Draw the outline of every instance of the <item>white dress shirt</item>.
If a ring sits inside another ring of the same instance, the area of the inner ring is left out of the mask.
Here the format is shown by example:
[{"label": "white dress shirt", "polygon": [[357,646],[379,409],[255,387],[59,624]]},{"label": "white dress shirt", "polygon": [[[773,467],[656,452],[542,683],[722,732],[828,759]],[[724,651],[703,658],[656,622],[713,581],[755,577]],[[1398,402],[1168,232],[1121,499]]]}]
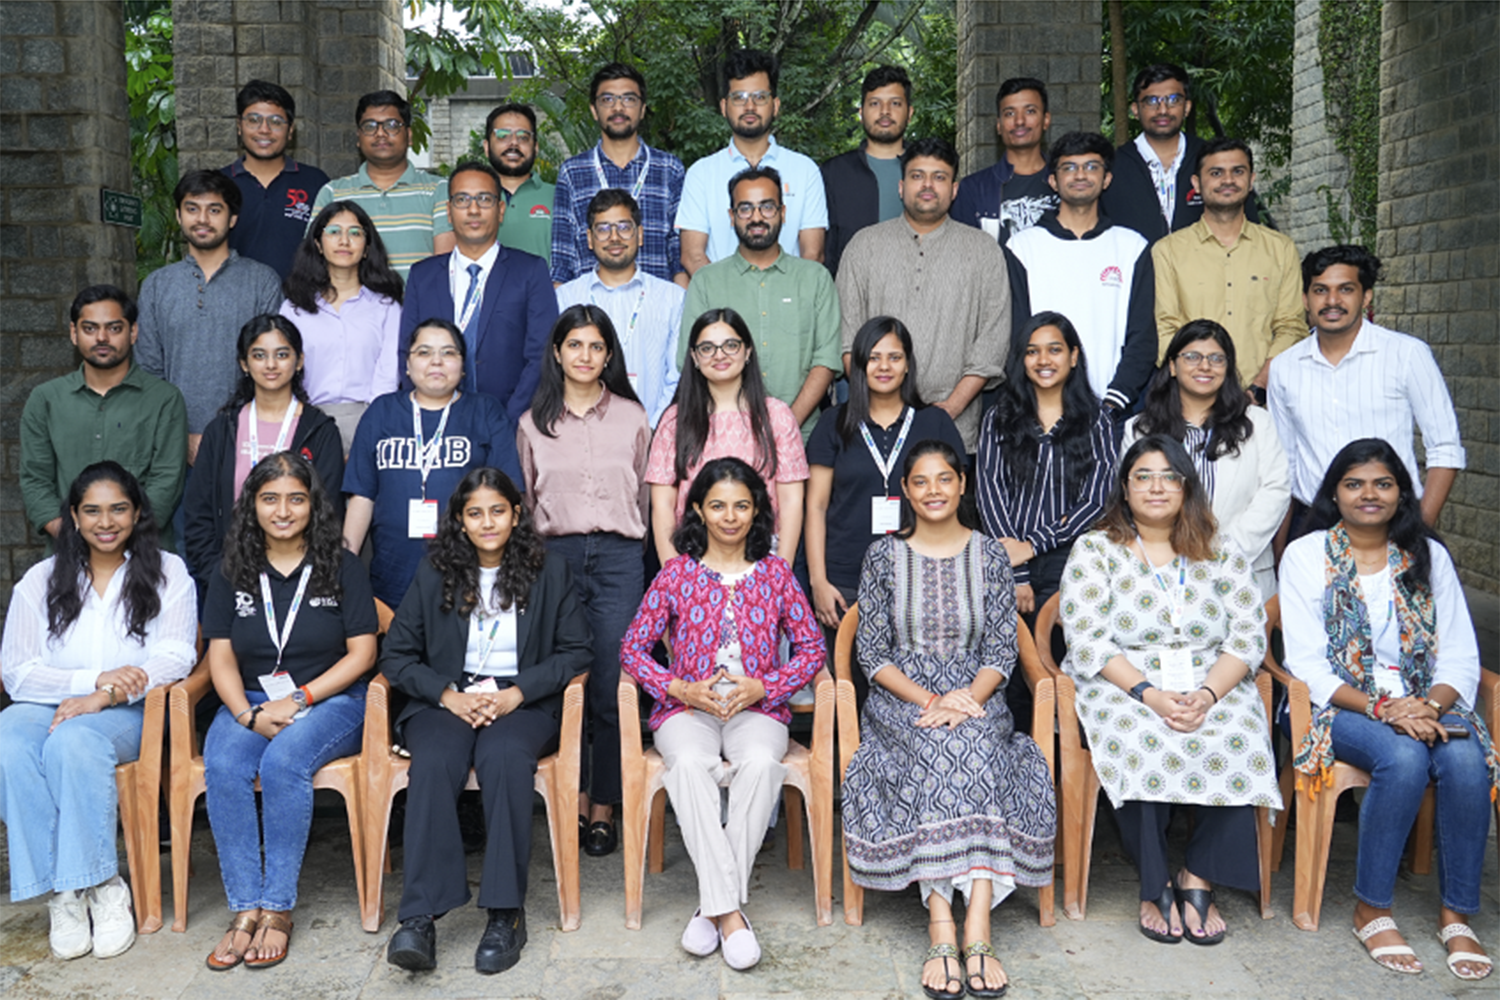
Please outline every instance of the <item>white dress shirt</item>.
[{"label": "white dress shirt", "polygon": [[[474,316],[479,314],[488,277],[497,261],[500,248],[498,242],[493,244],[476,260],[466,256],[457,248],[451,251],[449,266],[450,288],[453,300],[453,322],[462,330],[466,324],[461,319],[470,284],[469,265],[476,264],[481,268],[477,277],[478,285],[475,295],[476,300],[472,309]],[[471,358],[469,364],[474,364]]]}]

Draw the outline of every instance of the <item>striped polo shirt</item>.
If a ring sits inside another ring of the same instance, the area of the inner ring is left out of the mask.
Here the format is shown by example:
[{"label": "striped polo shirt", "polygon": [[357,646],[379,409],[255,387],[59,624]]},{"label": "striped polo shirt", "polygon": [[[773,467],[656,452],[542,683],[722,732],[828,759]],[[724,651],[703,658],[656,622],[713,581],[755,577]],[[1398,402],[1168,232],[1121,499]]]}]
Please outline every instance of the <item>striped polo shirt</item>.
[{"label": "striped polo shirt", "polygon": [[361,164],[356,174],[333,179],[320,190],[314,202],[313,218],[333,201],[348,200],[357,202],[368,214],[380,236],[392,267],[405,279],[411,266],[418,261],[432,255],[434,236],[452,231],[447,212],[447,180],[409,166],[395,185],[383,192],[370,180],[366,164]]}]

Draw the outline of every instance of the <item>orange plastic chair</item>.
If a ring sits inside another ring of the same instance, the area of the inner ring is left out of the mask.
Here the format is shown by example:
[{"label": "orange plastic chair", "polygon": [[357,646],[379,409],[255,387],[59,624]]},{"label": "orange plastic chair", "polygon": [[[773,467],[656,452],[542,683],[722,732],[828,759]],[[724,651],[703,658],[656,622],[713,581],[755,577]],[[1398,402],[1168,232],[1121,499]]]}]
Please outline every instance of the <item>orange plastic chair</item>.
[{"label": "orange plastic chair", "polygon": [[[788,869],[801,870],[805,867],[802,839],[804,809],[809,826],[813,868],[816,921],[819,926],[832,924],[831,876],[833,811],[832,792],[834,703],[834,683],[825,666],[814,675],[815,702],[813,706],[792,706],[793,713],[813,713],[813,736],[811,748],[791,740],[782,762],[787,769],[784,785]],[[623,797],[620,822],[625,882],[626,928],[636,930],[641,928],[644,878],[648,862],[652,874],[663,871],[667,796],[664,785],[665,763],[656,749],[643,749],[638,682],[623,669],[618,687]]]},{"label": "orange plastic chair", "polygon": [[[1089,750],[1083,746],[1082,727],[1077,715],[1077,691],[1075,681],[1061,670],[1052,653],[1052,632],[1059,625],[1060,591],[1049,599],[1038,614],[1036,648],[1045,668],[1053,675],[1056,684],[1059,737],[1062,749],[1063,816],[1061,824],[1065,851],[1064,880],[1064,911],[1071,920],[1085,920],[1092,847],[1100,783]],[[1257,807],[1257,848],[1260,864],[1260,908],[1262,919],[1271,919],[1270,885],[1273,835],[1269,807]],[[1268,676],[1258,673],[1255,680],[1270,731],[1272,685]]]},{"label": "orange plastic chair", "polygon": [[[391,871],[388,841],[391,808],[396,793],[408,786],[410,759],[396,751],[390,711],[390,684],[382,674],[372,679],[367,694],[363,752],[365,817],[363,837],[366,876],[361,887],[362,928],[371,933],[379,931],[384,915],[384,873]],[[581,925],[577,814],[584,693],[588,673],[575,676],[565,687],[558,752],[538,760],[534,783],[546,806],[558,893],[561,930],[574,931]],[[388,630],[395,612],[377,599],[382,634]],[[465,790],[478,790],[477,778],[471,769]]]},{"label": "orange plastic chair", "polygon": [[[835,648],[840,768],[841,781],[860,742],[859,723],[852,672],[853,652],[859,617],[858,603],[850,605],[839,626]],[[1050,773],[1056,774],[1055,732],[1055,691],[1053,678],[1043,667],[1028,628],[1018,614],[1017,624],[1019,660],[1025,680],[1033,696],[1032,736],[1043,752]],[[864,888],[852,882],[847,853],[847,839],[844,839],[843,876],[845,923],[851,925],[862,925]],[[1039,926],[1048,927],[1055,925],[1055,883],[1038,888]],[[996,692],[994,697],[1004,698],[1002,689]]]}]

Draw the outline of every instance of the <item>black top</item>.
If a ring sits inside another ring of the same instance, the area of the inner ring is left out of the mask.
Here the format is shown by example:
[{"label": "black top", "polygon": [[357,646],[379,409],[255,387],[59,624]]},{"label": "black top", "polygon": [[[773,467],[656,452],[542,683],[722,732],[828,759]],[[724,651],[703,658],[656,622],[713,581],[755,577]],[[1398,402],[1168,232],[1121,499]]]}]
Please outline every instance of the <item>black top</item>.
[{"label": "black top", "polygon": [[298,162],[286,156],[282,172],[265,188],[244,166],[243,158],[221,168],[221,172],[232,178],[241,192],[242,206],[229,237],[230,247],[242,255],[267,264],[284,280],[290,272],[296,248],[301,241],[313,215],[312,207],[319,192],[330,180],[320,168]]},{"label": "black top", "polygon": [[879,213],[880,203],[878,180],[864,157],[869,140],[864,140],[858,149],[831,158],[821,166],[827,205],[828,227],[824,250],[824,264],[835,277],[843,251],[857,232],[880,221]]},{"label": "black top", "polygon": [[[866,549],[877,536],[872,533],[872,498],[877,496],[900,497],[905,457],[918,442],[934,438],[948,443],[961,456],[966,455],[962,437],[945,411],[933,405],[915,411],[910,431],[887,481],[882,482],[879,469],[859,434],[846,446],[838,431],[838,422],[847,404],[842,404],[824,412],[807,442],[807,459],[810,464],[834,469],[833,484],[826,516],[825,574],[833,586],[853,590],[858,586]],[[905,419],[906,408],[888,429],[871,424],[871,435],[883,459],[890,455]]]},{"label": "black top", "polygon": [[[357,556],[345,550],[341,552],[342,599],[315,595],[310,584],[283,654],[282,669],[290,673],[297,687],[316,679],[346,654],[349,637],[377,633],[378,625],[373,596],[366,571]],[[236,590],[221,571],[213,574],[203,615],[204,639],[230,639],[246,691],[261,691],[259,676],[275,671],[276,653],[263,612],[259,583],[252,594]],[[285,629],[285,621],[301,575],[301,566],[287,577],[272,567],[267,567],[278,631]]]},{"label": "black top", "polygon": [[[1194,224],[1202,217],[1204,205],[1201,195],[1192,185],[1192,177],[1197,173],[1197,158],[1205,142],[1189,132],[1181,160],[1176,166],[1175,206],[1170,230],[1161,209],[1149,167],[1133,140],[1117,148],[1110,185],[1102,193],[1100,210],[1117,224],[1136,230],[1150,242]],[[1248,221],[1261,222],[1254,191],[1244,207]]]}]

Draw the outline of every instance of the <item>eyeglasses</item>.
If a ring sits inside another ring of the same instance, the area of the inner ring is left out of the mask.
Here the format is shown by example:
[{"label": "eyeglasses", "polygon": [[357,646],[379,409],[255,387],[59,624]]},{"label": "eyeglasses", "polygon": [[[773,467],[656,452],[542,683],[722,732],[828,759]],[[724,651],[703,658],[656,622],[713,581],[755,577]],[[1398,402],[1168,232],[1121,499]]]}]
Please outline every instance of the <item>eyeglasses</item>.
[{"label": "eyeglasses", "polygon": [[1177,354],[1177,359],[1191,367],[1195,367],[1206,361],[1211,368],[1224,368],[1227,364],[1227,356],[1221,353],[1203,354],[1194,350]]},{"label": "eyeglasses", "polygon": [[323,231],[323,236],[336,241],[341,236],[346,236],[351,240],[362,239],[365,235],[363,229],[358,226],[351,226],[346,229],[337,225],[328,225]]},{"label": "eyeglasses", "polygon": [[763,218],[774,218],[780,211],[782,206],[778,202],[767,200],[759,203],[743,202],[737,203],[734,207],[734,213],[740,220],[747,220],[757,213]]},{"label": "eyeglasses", "polygon": [[449,200],[450,205],[461,210],[469,208],[471,204],[476,204],[483,209],[489,209],[495,207],[499,200],[496,195],[488,192],[483,192],[476,194],[470,194],[466,192],[450,195]]},{"label": "eyeglasses", "polygon": [[517,129],[495,128],[492,132],[493,137],[501,143],[513,137],[520,143],[526,143],[532,141],[535,133],[525,129]]},{"label": "eyeglasses", "polygon": [[1057,164],[1056,172],[1060,174],[1070,176],[1080,171],[1089,174],[1098,174],[1103,172],[1105,168],[1102,161],[1092,160],[1081,163],[1075,162],[1065,162]]},{"label": "eyeglasses", "polygon": [[627,240],[634,235],[636,228],[636,222],[629,220],[616,222],[597,222],[590,227],[592,232],[597,239],[606,240],[614,233]]},{"label": "eyeglasses", "polygon": [[358,126],[360,132],[368,136],[372,136],[378,131],[382,131],[388,134],[395,135],[399,134],[407,127],[401,119],[392,118],[381,121],[373,119],[361,121]]},{"label": "eyeglasses", "polygon": [[1164,492],[1172,493],[1181,492],[1183,488],[1183,478],[1175,472],[1156,472],[1142,471],[1131,474],[1128,481],[1131,489],[1136,492],[1147,492],[1152,488],[1153,482],[1159,482]]},{"label": "eyeglasses", "polygon": [[702,342],[693,347],[693,352],[702,360],[710,360],[721,350],[725,356],[732,358],[738,356],[743,346],[743,341],[739,339],[729,339],[717,344],[710,342]]},{"label": "eyeglasses", "polygon": [[288,119],[280,115],[264,115],[257,113],[242,115],[241,120],[244,125],[251,129],[258,129],[263,126],[269,126],[272,131],[280,131],[289,125]]},{"label": "eyeglasses", "polygon": [[426,345],[413,348],[409,351],[409,357],[420,362],[426,362],[431,360],[435,357],[444,362],[459,360],[461,356],[458,350],[452,347],[447,347],[436,349]]},{"label": "eyeglasses", "polygon": [[634,93],[617,94],[609,93],[604,93],[596,96],[594,102],[597,105],[606,109],[612,109],[617,106],[627,109],[633,109],[642,103],[641,97]]},{"label": "eyeglasses", "polygon": [[1138,98],[1138,102],[1155,111],[1161,107],[1176,108],[1186,100],[1185,94],[1170,94],[1168,95],[1151,95]]},{"label": "eyeglasses", "polygon": [[728,101],[731,106],[742,107],[752,103],[757,106],[762,106],[770,103],[774,95],[770,91],[760,90],[756,91],[733,91],[728,96]]}]

